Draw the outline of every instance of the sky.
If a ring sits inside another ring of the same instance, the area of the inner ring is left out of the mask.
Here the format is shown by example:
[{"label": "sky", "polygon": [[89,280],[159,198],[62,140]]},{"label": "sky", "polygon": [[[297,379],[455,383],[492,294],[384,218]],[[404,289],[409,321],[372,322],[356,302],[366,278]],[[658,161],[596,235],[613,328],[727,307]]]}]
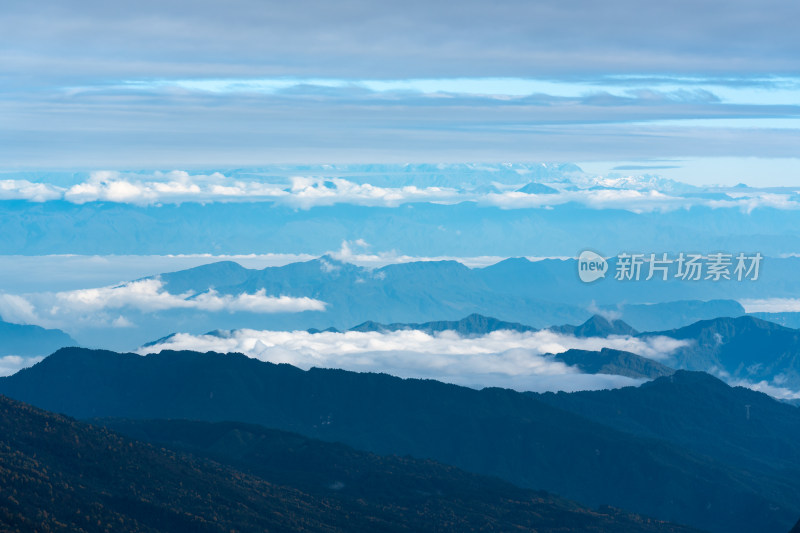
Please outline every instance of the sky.
[{"label": "sky", "polygon": [[800,177],[796,148],[800,144],[799,65],[800,47],[793,24],[800,14],[798,3],[726,1],[641,3],[630,1],[460,2],[456,10],[450,1],[340,2],[191,1],[112,3],[87,0],[65,3],[52,0],[32,2],[6,1],[0,27],[0,160],[4,170],[70,168],[92,170],[200,168],[206,166],[290,163],[514,161],[573,161],[601,171],[621,167],[659,167],[673,178],[697,184],[747,182],[757,185],[790,185]]}]

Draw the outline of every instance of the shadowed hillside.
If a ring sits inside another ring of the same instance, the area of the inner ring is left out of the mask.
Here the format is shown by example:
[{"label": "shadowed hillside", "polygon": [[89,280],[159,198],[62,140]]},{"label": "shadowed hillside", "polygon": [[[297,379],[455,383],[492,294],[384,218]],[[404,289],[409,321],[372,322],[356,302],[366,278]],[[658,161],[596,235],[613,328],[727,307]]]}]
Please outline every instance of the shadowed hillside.
[{"label": "shadowed hillside", "polygon": [[[134,531],[163,532],[295,531],[494,531],[531,530],[553,532],[585,531],[680,532],[690,530],[608,509],[593,512],[542,493],[527,492],[497,480],[484,478],[432,463],[364,455],[343,447],[318,443],[294,435],[227,426],[197,427],[178,425],[172,432],[182,434],[225,439],[229,453],[258,462],[266,451],[289,460],[278,473],[263,464],[248,474],[215,461],[144,444],[95,427],[0,397],[0,528],[4,531]],[[353,472],[370,474],[378,496],[368,493],[357,499],[338,495],[338,484],[326,487],[306,483],[332,471],[317,472],[318,463],[305,463],[307,458],[329,459]],[[287,485],[306,485],[313,494]],[[398,505],[391,496],[399,494],[404,496]],[[250,439],[250,446],[243,446],[243,439]]]}]

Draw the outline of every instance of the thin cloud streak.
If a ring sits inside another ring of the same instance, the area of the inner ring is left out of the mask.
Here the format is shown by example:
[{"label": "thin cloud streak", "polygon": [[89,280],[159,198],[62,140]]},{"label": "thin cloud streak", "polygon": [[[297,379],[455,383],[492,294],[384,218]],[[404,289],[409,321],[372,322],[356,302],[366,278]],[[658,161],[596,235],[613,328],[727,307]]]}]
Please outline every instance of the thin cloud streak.
[{"label": "thin cloud streak", "polygon": [[42,0],[33,9],[29,3],[13,0],[4,4],[4,16],[0,24],[0,41],[5,69],[19,79],[30,79],[32,73],[47,79],[88,79],[111,75],[125,79],[171,77],[236,77],[293,76],[361,78],[466,77],[537,75],[571,77],[593,74],[710,75],[795,73],[800,50],[792,23],[799,15],[796,3],[767,0],[756,5],[741,0],[713,1],[700,5],[684,0],[664,4],[614,0],[600,4],[586,0],[574,2],[504,0],[490,4],[476,0],[465,0],[456,11],[448,1],[371,2],[351,0],[334,4],[317,0],[304,0],[287,5],[253,0],[233,0],[223,5],[216,2],[179,0],[168,5],[150,0],[112,5],[94,0],[82,0],[67,6],[55,0]]}]

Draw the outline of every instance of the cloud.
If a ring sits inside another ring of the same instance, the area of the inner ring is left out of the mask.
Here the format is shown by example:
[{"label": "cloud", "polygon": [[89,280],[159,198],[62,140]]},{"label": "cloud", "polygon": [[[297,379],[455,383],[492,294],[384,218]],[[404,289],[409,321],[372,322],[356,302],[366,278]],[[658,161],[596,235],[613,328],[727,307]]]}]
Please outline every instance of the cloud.
[{"label": "cloud", "polygon": [[0,377],[9,376],[24,368],[27,368],[41,361],[45,357],[25,357],[13,355],[9,355],[5,356],[0,356]]},{"label": "cloud", "polygon": [[158,172],[146,175],[108,171],[91,172],[88,180],[66,188],[44,183],[35,183],[25,180],[0,180],[0,199],[24,199],[39,202],[51,200],[64,200],[78,204],[99,201],[143,205],[168,203],[230,201],[264,201],[282,203],[306,209],[313,207],[345,203],[374,206],[393,206],[414,201],[458,201],[462,198],[456,190],[437,187],[378,187],[367,183],[361,184],[338,178],[291,177],[288,184],[273,184],[252,180],[238,180],[229,178],[220,173],[190,175],[184,171]]},{"label": "cloud", "polygon": [[584,376],[576,369],[557,361],[549,354],[560,353],[572,348],[595,350],[607,347],[632,351],[651,358],[663,358],[686,342],[666,338],[638,339],[630,337],[591,338],[585,339],[544,331],[529,333],[499,331],[480,337],[461,337],[452,331],[431,335],[419,331],[322,333],[312,334],[302,331],[265,331],[242,329],[203,335],[177,334],[158,344],[140,349],[140,354],[155,353],[165,349],[227,352],[238,352],[265,361],[290,364],[306,369],[312,367],[339,368],[356,371],[384,372],[403,377],[428,378],[470,386],[500,386],[523,390],[572,390],[614,387],[638,384],[642,381],[616,376]]},{"label": "cloud", "polygon": [[800,391],[796,391],[785,387],[781,387],[763,380],[759,382],[753,382],[745,380],[728,381],[730,385],[744,387],[755,391],[760,392],[781,400],[795,400],[800,399]]},{"label": "cloud", "polygon": [[63,189],[49,184],[39,183],[35,183],[25,180],[15,180],[0,180],[0,199],[5,200],[13,200],[22,199],[37,202],[42,202],[59,199],[63,198]]},{"label": "cloud", "polygon": [[162,282],[157,277],[127,283],[117,286],[74,290],[49,293],[45,292],[19,295],[0,293],[0,313],[7,321],[53,327],[73,326],[81,322],[97,326],[122,327],[133,326],[128,318],[121,315],[109,315],[110,311],[131,310],[147,313],[179,309],[211,312],[290,313],[309,311],[324,311],[327,303],[308,297],[268,296],[264,288],[251,294],[243,293],[236,295],[221,294],[213,289],[198,293],[173,294],[164,290]]},{"label": "cloud", "polygon": [[14,294],[0,293],[0,315],[6,321],[25,324],[38,324],[40,320],[34,305],[27,299],[23,296]]},{"label": "cloud", "polygon": [[765,299],[743,299],[738,301],[744,308],[746,313],[773,313],[796,312],[800,312],[800,299],[796,298],[769,298]]},{"label": "cloud", "polygon": [[[617,209],[638,213],[671,211],[699,206],[721,209],[738,209],[747,214],[758,208],[800,210],[800,199],[794,189],[776,190],[751,189],[737,190],[712,188],[702,189],[668,179],[647,175],[622,175],[614,174],[597,176],[572,172],[544,180],[555,194],[531,194],[515,190],[526,183],[524,172],[515,174],[518,183],[496,182],[487,187],[461,186],[381,186],[370,184],[358,176],[352,179],[324,175],[343,171],[319,166],[317,176],[272,177],[273,184],[254,177],[230,177],[218,172],[207,174],[190,174],[184,171],[156,172],[148,174],[107,171],[92,172],[86,180],[66,187],[20,180],[1,181],[0,198],[27,199],[32,201],[63,200],[78,204],[100,201],[138,205],[225,202],[267,202],[305,210],[338,204],[378,207],[395,207],[416,203],[452,204],[468,202],[505,209],[547,209],[572,202],[596,210]],[[465,180],[471,179],[468,169],[444,166],[438,173],[451,173],[450,181],[457,181],[461,171]],[[484,169],[488,176],[501,170],[502,164]],[[703,196],[702,191],[717,191],[716,195]],[[402,166],[393,166],[391,170],[402,174]]]},{"label": "cloud", "polygon": [[597,306],[595,301],[592,301],[587,308],[588,311],[594,315],[598,315],[604,318],[609,321],[614,321],[618,320],[622,318],[622,313],[620,310],[616,310],[605,308],[601,308]]},{"label": "cloud", "polygon": [[221,295],[212,289],[198,294],[190,293],[175,295],[163,290],[163,283],[156,278],[130,282],[120,286],[68,291],[56,293],[52,311],[55,315],[63,309],[88,312],[111,309],[131,308],[146,312],[174,309],[191,309],[214,312],[236,312],[241,311],[259,313],[297,312],[310,310],[323,311],[326,303],[306,297],[298,298],[283,296],[267,296],[264,289],[252,294],[244,293],[237,295]]},{"label": "cloud", "polygon": [[435,77],[525,75],[579,77],[599,73],[692,73],[707,74],[796,72],[797,43],[791,22],[798,19],[798,9],[794,3],[769,0],[757,5],[740,0],[714,1],[699,6],[686,0],[644,5],[628,0],[615,0],[601,4],[584,0],[565,4],[554,0],[532,3],[519,0],[504,0],[491,5],[475,0],[465,0],[457,13],[446,1],[370,2],[351,0],[334,5],[320,0],[304,0],[278,10],[255,0],[233,0],[222,7],[217,2],[177,0],[168,7],[151,0],[111,6],[95,0],[84,0],[68,7],[55,0],[42,0],[35,11],[22,1],[12,0],[5,5],[0,36],[3,63],[14,78],[89,79],[110,75],[120,79],[168,77],[213,78],[227,75],[249,79],[262,74],[355,77],[369,75],[384,79],[415,76]]},{"label": "cloud", "polygon": [[112,171],[99,171],[91,173],[87,181],[75,184],[63,192],[62,199],[79,204],[96,201],[139,204],[194,202],[245,199],[259,199],[274,200],[289,194],[279,186],[256,182],[246,182],[228,179],[220,173],[190,175],[186,171],[157,172],[151,175],[124,174]]}]

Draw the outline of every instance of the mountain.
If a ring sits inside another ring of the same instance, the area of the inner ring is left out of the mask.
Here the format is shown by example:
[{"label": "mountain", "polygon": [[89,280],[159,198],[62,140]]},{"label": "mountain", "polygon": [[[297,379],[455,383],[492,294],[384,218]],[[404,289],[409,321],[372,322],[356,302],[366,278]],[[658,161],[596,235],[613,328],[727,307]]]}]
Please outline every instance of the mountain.
[{"label": "mountain", "polygon": [[[727,244],[729,253],[753,250],[774,258],[800,249],[800,238],[794,230],[800,222],[797,210],[764,207],[753,213],[737,207],[721,208],[700,205],[664,212],[657,210],[635,213],[625,209],[601,208],[570,202],[547,209],[514,209],[470,201],[453,204],[422,202],[391,206],[368,206],[349,203],[303,209],[284,203],[256,202],[225,202],[137,205],[114,202],[90,202],[75,204],[60,200],[41,202],[2,200],[0,206],[0,253],[11,255],[49,255],[54,254],[117,255],[316,253],[339,249],[343,240],[363,239],[377,248],[414,256],[474,257],[484,255],[507,257],[524,253],[539,256],[573,256],[589,244],[609,255],[624,249],[643,253],[686,250],[714,251]],[[488,172],[474,182],[474,186],[498,180],[498,173],[509,176],[505,182],[519,185],[540,179],[533,174],[519,173]],[[427,187],[440,183],[471,181],[455,175],[441,180],[432,176],[447,176],[450,172],[441,169],[416,183]],[[373,185],[380,183],[383,175],[376,171],[363,180]],[[686,294],[670,299],[687,299],[696,286],[684,283]]]},{"label": "mountain", "polygon": [[[0,529],[7,531],[146,531],[150,532],[305,531],[470,531],[490,528],[499,530],[669,532],[690,531],[682,527],[650,520],[608,508],[592,511],[544,493],[523,490],[498,480],[479,476],[428,461],[376,456],[294,435],[238,424],[203,424],[174,421],[116,425],[135,433],[148,433],[156,447],[0,396]],[[163,449],[165,444],[177,444],[178,451]],[[168,443],[152,436],[168,436]]]},{"label": "mountain", "polygon": [[800,409],[777,401],[763,394],[741,387],[730,387],[720,380],[704,373],[679,370],[669,377],[663,377],[634,388],[587,392],[534,394],[536,398],[557,407],[631,434],[668,441],[699,454],[714,457],[730,465],[741,466],[784,480],[787,486],[784,497],[794,494],[795,499],[800,498],[799,488],[789,490],[792,480],[800,478]]},{"label": "mountain", "polygon": [[553,355],[555,359],[563,362],[568,365],[578,367],[583,373],[595,374],[599,373],[620,375],[635,378],[642,378],[651,379],[673,374],[675,370],[650,359],[628,352],[604,348],[598,352],[573,349]]},{"label": "mountain", "polygon": [[0,319],[0,356],[7,355],[34,356],[47,355],[62,347],[71,346],[78,346],[77,342],[64,332],[57,329],[47,329],[33,325],[24,325],[5,322]]},{"label": "mountain", "polygon": [[713,319],[719,317],[738,317],[745,314],[745,309],[738,301],[726,299],[715,299],[710,301],[694,300],[666,301],[659,303],[633,304],[629,303],[603,307],[608,311],[619,314],[626,322],[639,331],[654,331],[682,327],[701,320]]},{"label": "mountain", "polygon": [[[417,324],[438,321],[457,321],[471,314],[495,317],[500,321],[525,324],[538,329],[563,324],[581,324],[598,312],[613,312],[633,329],[655,331],[684,326],[700,319],[745,314],[742,306],[729,298],[763,297],[750,282],[689,282],[656,280],[624,283],[610,277],[591,284],[582,283],[576,275],[576,260],[511,258],[484,268],[470,268],[454,260],[408,262],[370,268],[355,265],[328,254],[316,259],[260,269],[251,269],[226,261],[154,276],[170,294],[190,299],[213,289],[221,297],[260,293],[265,295],[315,299],[325,304],[324,309],[295,312],[264,312],[192,309],[177,305],[166,309],[144,310],[133,305],[123,308],[130,327],[112,327],[103,322],[81,324],[79,341],[126,351],[177,331],[198,334],[217,329],[296,330],[335,328],[340,331],[368,321],[384,324]],[[790,263],[788,258],[775,260],[769,271],[791,277],[800,261]],[[779,287],[765,279],[760,279],[757,288]],[[780,294],[785,294],[786,287],[780,286]],[[614,269],[613,257],[608,267]]]},{"label": "mountain", "polygon": [[358,331],[365,332],[370,331],[387,332],[405,330],[418,330],[430,334],[446,331],[453,331],[462,336],[481,336],[496,331],[504,330],[522,332],[538,331],[535,328],[517,323],[507,322],[475,313],[457,321],[435,321],[418,324],[412,323],[407,324],[401,323],[395,323],[386,325],[370,321],[365,322],[350,329],[350,331]]},{"label": "mountain", "polygon": [[[625,514],[610,508],[589,512],[572,503],[545,493],[520,489],[494,478],[479,476],[428,460],[417,460],[410,457],[382,456],[356,450],[345,445],[314,440],[295,434],[237,422],[212,423],[180,420],[140,420],[106,419],[91,422],[139,440],[208,458],[279,485],[296,487],[307,494],[318,495],[337,501],[342,508],[354,508],[354,513],[374,513],[386,522],[403,526],[412,525],[418,531],[448,529],[440,515],[447,511],[456,522],[449,529],[468,530],[492,524],[492,529],[532,528],[538,531],[561,530],[682,531],[686,528],[635,517],[636,524],[629,523]],[[418,509],[411,514],[407,509]]]},{"label": "mountain", "polygon": [[[265,363],[235,354],[168,352],[146,356],[80,349],[62,349],[38,364],[0,381],[0,393],[44,408],[82,418],[99,417],[193,419],[213,422],[231,420],[296,432],[322,440],[339,442],[378,454],[398,454],[433,459],[481,474],[495,475],[523,487],[546,490],[592,507],[607,504],[661,519],[719,532],[787,531],[800,513],[799,498],[787,503],[781,496],[797,490],[798,482],[727,464],[715,457],[696,453],[666,440],[627,433],[554,406],[538,398],[504,389],[475,390],[428,380],[401,379],[385,375],[318,369],[303,371],[291,366]],[[780,432],[783,423],[769,432],[765,447],[787,447]],[[700,383],[696,395],[707,394]]]},{"label": "mountain", "polygon": [[529,194],[557,194],[560,192],[556,189],[548,186],[541,183],[535,182],[531,182],[516,191],[521,192]]},{"label": "mountain", "polygon": [[734,318],[719,318],[703,321],[678,329],[642,334],[646,336],[660,335],[692,342],[673,354],[666,363],[677,368],[708,371],[715,368],[730,380],[745,380],[752,383],[764,381],[776,387],[783,387],[800,392],[800,331],[749,316]]},{"label": "mountain", "polygon": [[553,332],[582,337],[606,337],[612,335],[636,335],[638,332],[629,325],[621,320],[609,320],[599,315],[593,315],[590,319],[578,326],[566,325],[547,328]]},{"label": "mountain", "polygon": [[[514,322],[508,322],[474,313],[458,321],[434,321],[423,323],[401,323],[383,324],[372,321],[367,321],[350,329],[350,331],[368,331],[387,332],[405,330],[418,330],[430,334],[446,331],[452,331],[464,336],[480,336],[496,331],[504,330],[522,332],[535,332],[537,328]],[[580,337],[606,337],[610,335],[637,335],[637,331],[621,320],[614,320],[610,321],[598,315],[594,315],[579,326],[565,325],[545,328],[553,332]]]}]

